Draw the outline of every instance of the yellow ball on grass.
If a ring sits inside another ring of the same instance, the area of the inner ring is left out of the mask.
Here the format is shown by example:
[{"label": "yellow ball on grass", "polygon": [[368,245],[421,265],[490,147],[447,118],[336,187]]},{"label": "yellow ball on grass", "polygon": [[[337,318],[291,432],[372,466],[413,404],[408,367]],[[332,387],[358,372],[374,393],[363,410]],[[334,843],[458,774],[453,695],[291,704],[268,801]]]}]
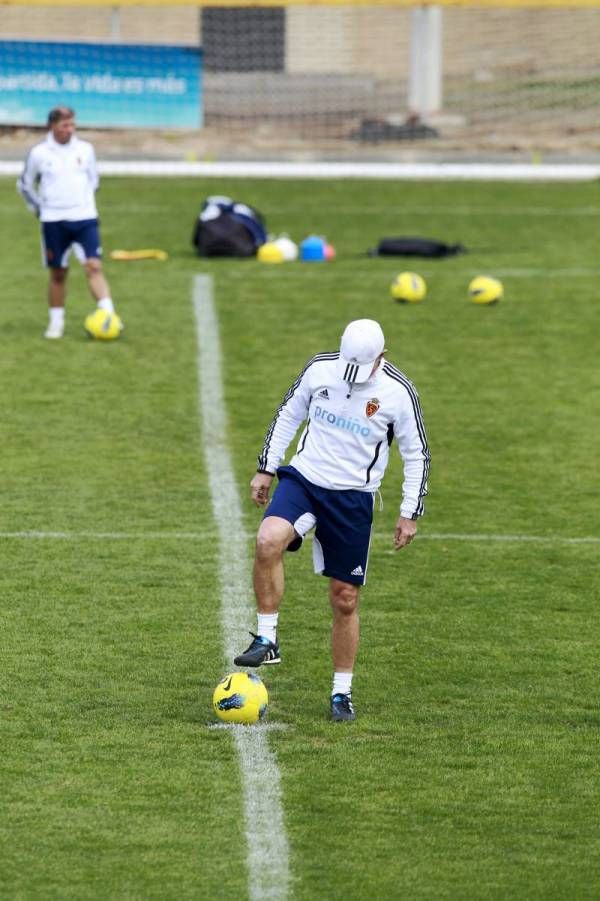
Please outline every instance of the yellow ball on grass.
[{"label": "yellow ball on grass", "polygon": [[468,289],[468,295],[470,300],[477,304],[490,304],[495,303],[502,298],[504,291],[502,283],[498,279],[488,276],[478,276],[471,280]]},{"label": "yellow ball on grass", "polygon": [[268,693],[264,684],[258,675],[241,672],[237,672],[226,676],[217,684],[213,694],[213,708],[216,714],[221,720],[231,723],[252,724],[263,718],[266,712],[268,704]]},{"label": "yellow ball on grass", "polygon": [[97,309],[86,317],[84,327],[89,337],[100,340],[113,340],[119,337],[123,329],[123,324],[118,314],[101,309]]},{"label": "yellow ball on grass", "polygon": [[395,278],[390,287],[390,292],[393,298],[400,302],[416,303],[421,301],[425,298],[427,291],[426,281],[419,274],[412,272],[401,272]]}]

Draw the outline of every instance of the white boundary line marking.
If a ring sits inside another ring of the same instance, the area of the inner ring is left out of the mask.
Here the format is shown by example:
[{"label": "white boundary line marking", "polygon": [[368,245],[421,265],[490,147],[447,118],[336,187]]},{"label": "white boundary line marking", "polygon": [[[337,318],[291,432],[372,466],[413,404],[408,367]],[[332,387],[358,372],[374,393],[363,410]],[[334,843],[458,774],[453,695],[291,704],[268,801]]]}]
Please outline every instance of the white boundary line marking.
[{"label": "white boundary line marking", "polygon": [[[219,331],[213,296],[213,279],[205,274],[194,277],[193,300],[196,321],[198,354],[199,408],[202,431],[202,444],[215,521],[219,535],[221,606],[225,656],[228,668],[239,646],[240,627],[250,621],[251,609],[249,601],[251,594],[246,536],[239,497],[227,441],[227,422],[223,392]],[[289,849],[283,814],[280,774],[275,756],[268,746],[266,730],[240,726],[232,731],[240,763],[244,794],[248,864],[248,890],[251,901],[282,901],[288,896],[289,878]]]},{"label": "white boundary line marking", "polygon": [[195,532],[166,532],[160,531],[138,532],[126,532],[108,531],[104,532],[86,531],[55,531],[25,530],[23,531],[8,531],[0,532],[0,538],[9,539],[26,539],[49,540],[53,539],[67,541],[90,540],[112,540],[116,541],[145,540],[193,540],[197,541],[216,537],[213,531]]},{"label": "white boundary line marking", "polygon": [[[594,276],[600,273],[600,267],[538,268],[531,267],[509,268],[498,266],[493,269],[494,275],[498,277],[531,278],[540,278],[547,280],[570,277],[579,278]],[[260,273],[262,278],[268,280],[280,280],[284,278],[298,278],[298,269],[292,266],[281,270],[263,269]],[[453,267],[454,275],[461,277],[473,277],[478,274],[478,269],[471,267]],[[365,261],[358,259],[348,259],[343,262],[347,270],[365,271]],[[247,274],[240,270],[232,271],[228,272],[228,280],[247,281]],[[435,271],[426,260],[419,267],[419,272],[426,276],[431,277],[435,276]],[[391,258],[377,257],[375,259],[384,261]],[[326,271],[330,272],[334,270],[318,270],[321,272]],[[317,270],[311,270],[314,274]]]},{"label": "white boundary line marking", "polygon": [[600,537],[594,536],[575,537],[563,536],[510,535],[494,534],[430,533],[415,536],[422,540],[447,541],[488,542],[502,542],[509,543],[522,542],[553,544],[591,544],[600,543]]},{"label": "white boundary line marking", "polygon": [[[85,531],[79,532],[33,531],[8,531],[0,532],[0,539],[12,540],[52,540],[75,541],[86,540],[141,541],[150,540],[201,541],[215,538],[215,533],[211,531],[171,532],[101,532]],[[557,545],[590,544],[600,543],[600,536],[574,536],[478,533],[419,533],[415,536],[417,540],[440,541],[528,543],[553,544]],[[232,628],[239,627],[240,621],[248,621],[250,607],[245,607],[239,611],[240,619],[231,618]],[[392,541],[392,531],[388,532],[373,532],[372,539],[378,541]],[[237,537],[242,545],[254,536],[240,529]],[[246,584],[244,592],[248,593],[249,588]],[[240,639],[245,640],[243,633]]]},{"label": "white boundary line marking", "polygon": [[[445,162],[409,163],[345,161],[332,162],[318,161],[297,162],[291,161],[245,161],[201,162],[132,160],[128,161],[106,160],[99,163],[100,174],[104,176],[132,176],[179,177],[186,176],[215,177],[328,179],[335,178],[348,178],[409,180],[538,181],[580,181],[595,180],[600,177],[600,165],[591,163],[560,163],[538,164],[512,163],[455,163]],[[22,161],[0,161],[0,175],[10,176],[19,175],[23,167]]]},{"label": "white boundary line marking", "polygon": [[[288,725],[284,723],[269,723],[264,721],[242,728],[250,728],[254,730],[269,732],[274,731],[287,731]],[[222,730],[235,732],[240,728],[238,724],[221,722],[223,723],[213,723],[208,725],[208,728],[212,730]]]}]

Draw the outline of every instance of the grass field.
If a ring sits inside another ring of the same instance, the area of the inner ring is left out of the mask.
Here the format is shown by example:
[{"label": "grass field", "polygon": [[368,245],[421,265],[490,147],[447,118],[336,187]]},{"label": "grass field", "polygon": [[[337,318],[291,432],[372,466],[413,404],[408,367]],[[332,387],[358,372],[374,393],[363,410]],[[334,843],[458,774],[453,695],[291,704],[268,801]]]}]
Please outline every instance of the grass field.
[{"label": "grass field", "polygon": [[[353,692],[359,719],[347,729],[328,723],[329,619],[325,580],[313,576],[308,549],[290,558],[280,629],[284,664],[264,675],[271,697],[269,722],[288,727],[268,734],[281,774],[291,873],[289,897],[296,901],[384,899],[592,899],[600,896],[599,526],[600,370],[598,365],[600,196],[598,184],[450,184],[104,179],[100,195],[104,248],[164,247],[169,262],[105,263],[126,331],[120,341],[104,345],[86,340],[81,324],[91,305],[80,270],[72,272],[66,334],[62,342],[44,342],[46,273],[40,268],[36,225],[17,198],[13,180],[0,180],[0,223],[7,240],[1,266],[2,592],[0,896],[19,899],[248,898],[243,794],[232,734],[212,729],[211,690],[226,670],[220,617],[219,550],[208,488],[219,480],[219,459],[207,473],[202,454],[192,282],[196,273],[212,274],[224,356],[223,376],[229,431],[226,437],[243,503],[249,555],[258,515],[247,498],[247,486],[273,410],[304,361],[317,351],[336,349],[345,322],[364,315],[380,320],[392,359],[419,389],[432,453],[430,496],[417,543],[395,555],[391,542],[402,478],[400,459],[393,457],[386,477],[362,606],[362,643]],[[203,197],[218,191],[254,204],[265,213],[269,228],[299,240],[310,232],[325,234],[339,251],[334,264],[263,266],[255,261],[200,261],[188,244],[193,221]],[[383,236],[416,234],[465,243],[470,252],[453,260],[416,262],[367,258],[365,252]],[[414,268],[428,280],[429,294],[422,305],[398,306],[388,295],[389,281],[402,268]],[[507,296],[495,307],[479,308],[465,300],[468,280],[481,272],[502,278]]]}]

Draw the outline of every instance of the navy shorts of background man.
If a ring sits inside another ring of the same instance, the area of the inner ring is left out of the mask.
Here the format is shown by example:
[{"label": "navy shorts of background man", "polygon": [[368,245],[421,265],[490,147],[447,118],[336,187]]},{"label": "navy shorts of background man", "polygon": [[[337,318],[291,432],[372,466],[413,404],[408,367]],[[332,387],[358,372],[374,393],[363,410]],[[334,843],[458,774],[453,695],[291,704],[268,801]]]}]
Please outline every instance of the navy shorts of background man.
[{"label": "navy shorts of background man", "polygon": [[[416,532],[416,519],[422,515],[430,458],[419,400],[414,387],[406,376],[384,358],[385,341],[381,326],[372,319],[351,321],[343,333],[339,352],[321,353],[311,359],[289,389],[271,422],[251,485],[252,500],[259,506],[267,506],[274,475],[278,475],[278,484],[258,530],[254,566],[254,586],[257,608],[257,631],[248,649],[234,660],[237,666],[250,667],[281,663],[277,630],[279,609],[284,589],[284,551],[297,550],[307,532],[314,528],[313,553],[314,571],[328,577],[332,619],[333,684],[329,706],[333,721],[355,720],[352,698],[352,680],[359,640],[358,604],[360,588],[366,580],[375,494],[381,483],[388,461],[391,444],[396,443],[404,462],[404,478],[400,514],[395,526],[394,543],[397,550],[411,542]],[[294,455],[287,466],[279,465],[301,424],[305,423]]]},{"label": "navy shorts of background man", "polygon": [[94,149],[90,143],[79,139],[75,134],[74,110],[60,105],[49,112],[48,119],[49,131],[44,141],[34,146],[28,155],[17,186],[28,206],[41,221],[43,262],[49,269],[48,302],[50,319],[44,336],[49,339],[60,339],[64,335],[66,287],[70,254],[72,250],[84,266],[89,289],[98,307],[112,313],[114,308],[107,282],[102,270],[100,237],[95,195],[99,182]]}]

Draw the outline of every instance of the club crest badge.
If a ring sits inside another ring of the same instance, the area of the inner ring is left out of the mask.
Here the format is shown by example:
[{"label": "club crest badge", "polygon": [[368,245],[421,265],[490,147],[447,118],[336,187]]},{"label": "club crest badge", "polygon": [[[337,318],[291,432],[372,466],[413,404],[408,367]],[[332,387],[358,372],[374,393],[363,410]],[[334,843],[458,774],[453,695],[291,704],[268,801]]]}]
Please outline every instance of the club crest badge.
[{"label": "club crest badge", "polygon": [[376,398],[371,398],[366,404],[366,417],[370,418],[378,411],[380,407],[380,401]]}]

